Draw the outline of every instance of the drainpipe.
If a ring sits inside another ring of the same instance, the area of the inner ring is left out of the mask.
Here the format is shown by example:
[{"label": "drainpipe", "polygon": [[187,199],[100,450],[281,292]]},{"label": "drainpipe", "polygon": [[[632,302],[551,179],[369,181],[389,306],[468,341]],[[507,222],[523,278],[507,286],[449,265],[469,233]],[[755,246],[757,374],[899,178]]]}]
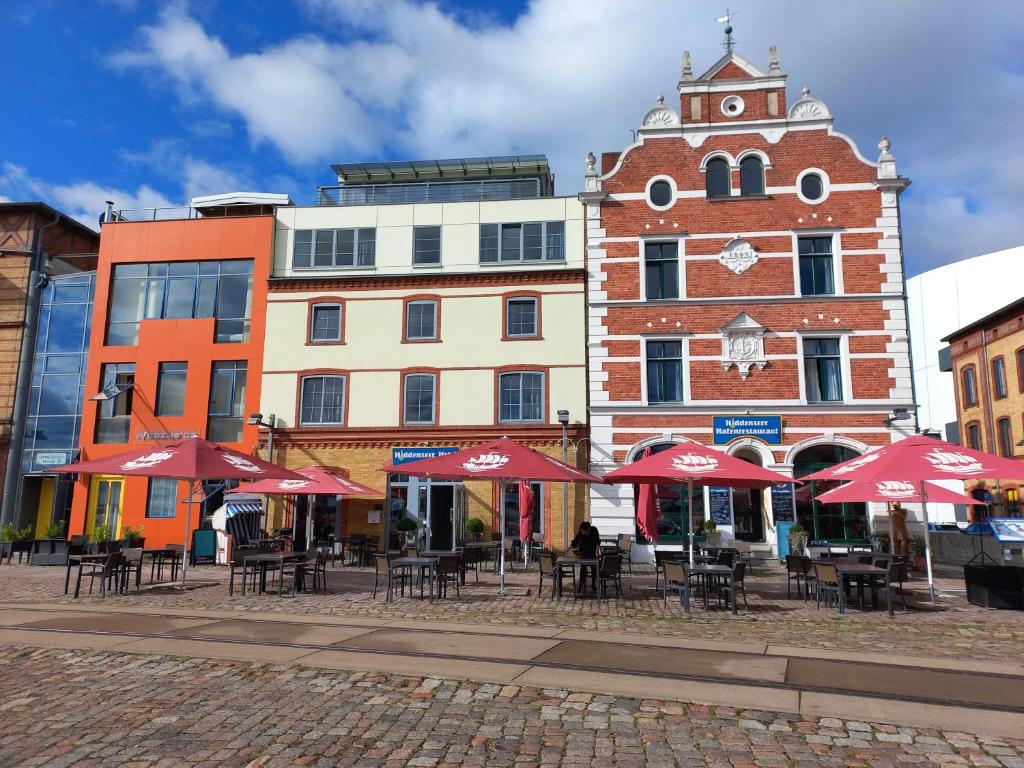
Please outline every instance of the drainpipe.
[{"label": "drainpipe", "polygon": [[28,408],[31,374],[38,327],[38,316],[42,290],[48,281],[45,270],[46,258],[43,249],[43,231],[65,219],[63,214],[57,213],[52,221],[37,229],[31,258],[22,338],[15,390],[8,454],[0,513],[0,524],[13,522],[21,492],[21,468]]},{"label": "drainpipe", "polygon": [[[988,451],[993,454],[998,454],[998,448],[996,428],[992,401],[993,391],[991,387],[990,372],[991,363],[989,359],[987,343],[987,332],[984,326],[981,330],[981,360],[979,361],[981,390],[978,394],[985,414],[986,430],[988,434]],[[1003,502],[1001,490],[1000,481],[995,479],[995,497],[997,506],[1002,506]]]}]

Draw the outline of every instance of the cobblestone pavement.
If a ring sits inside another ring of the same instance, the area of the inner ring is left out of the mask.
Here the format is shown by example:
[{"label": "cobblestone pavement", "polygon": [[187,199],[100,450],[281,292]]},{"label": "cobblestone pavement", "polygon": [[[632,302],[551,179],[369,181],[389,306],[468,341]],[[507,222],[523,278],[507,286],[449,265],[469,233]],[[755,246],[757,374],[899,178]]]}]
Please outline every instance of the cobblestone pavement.
[{"label": "cobblestone pavement", "polygon": [[[152,588],[106,599],[109,605],[191,608],[396,619],[406,619],[597,630],[604,632],[631,632],[702,639],[758,641],[772,644],[932,657],[1024,660],[1024,617],[1019,612],[987,610],[968,604],[961,594],[942,597],[939,610],[931,610],[924,598],[921,579],[913,582],[909,600],[913,609],[904,613],[898,599],[896,615],[890,618],[885,612],[851,610],[844,616],[794,597],[787,599],[784,571],[762,567],[747,579],[749,606],[736,617],[723,610],[706,611],[698,607],[687,617],[673,599],[664,607],[660,592],[655,593],[650,568],[625,578],[626,598],[601,601],[589,599],[552,601],[546,592],[538,597],[536,573],[515,572],[507,580],[513,594],[499,599],[495,574],[481,574],[481,585],[464,588],[462,596],[432,603],[406,597],[388,605],[380,592],[372,598],[373,570],[350,568],[328,569],[329,592],[281,598],[268,595],[228,596],[226,568],[204,566],[189,570],[190,580],[209,584],[184,592]],[[76,602],[63,594],[64,568],[1,566],[0,571],[0,601],[63,604]],[[951,578],[938,581],[939,586],[951,590],[962,587],[962,581]],[[101,603],[99,596],[82,596],[81,602]]]},{"label": "cobblestone pavement", "polygon": [[4,694],[0,702],[0,766],[73,766],[200,767],[349,766],[514,766],[518,768],[560,765],[611,766],[861,766],[875,768],[913,764],[1024,768],[1024,739],[1011,739],[821,718],[578,693],[568,691],[362,673],[327,672],[289,666],[78,651],[1,648],[0,663]]}]

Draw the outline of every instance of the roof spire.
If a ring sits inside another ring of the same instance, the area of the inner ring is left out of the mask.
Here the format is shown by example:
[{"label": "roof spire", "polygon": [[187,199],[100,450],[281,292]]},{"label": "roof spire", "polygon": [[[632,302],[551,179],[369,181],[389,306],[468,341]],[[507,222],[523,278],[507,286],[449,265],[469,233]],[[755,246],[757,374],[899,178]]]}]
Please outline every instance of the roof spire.
[{"label": "roof spire", "polygon": [[689,50],[684,50],[682,60],[681,81],[693,81],[693,73]]},{"label": "roof spire", "polygon": [[769,50],[769,73],[777,73],[781,72],[779,60],[776,46],[771,46]]},{"label": "roof spire", "polygon": [[737,12],[730,11],[727,6],[726,15],[717,17],[716,20],[719,23],[723,23],[726,25],[724,31],[725,37],[723,45],[727,53],[732,53],[734,48],[735,42],[732,36],[733,30],[731,23],[732,16]]}]

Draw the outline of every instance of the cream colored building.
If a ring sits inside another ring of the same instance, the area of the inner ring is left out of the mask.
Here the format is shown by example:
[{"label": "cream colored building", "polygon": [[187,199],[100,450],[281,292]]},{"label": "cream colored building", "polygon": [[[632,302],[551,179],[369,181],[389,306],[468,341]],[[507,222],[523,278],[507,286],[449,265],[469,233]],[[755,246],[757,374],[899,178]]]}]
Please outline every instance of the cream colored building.
[{"label": "cream colored building", "polygon": [[[564,445],[558,410],[568,410],[568,458],[586,468],[586,455],[575,456],[586,429],[585,303],[582,207],[576,198],[554,197],[546,160],[536,157],[338,166],[339,186],[319,190],[320,205],[283,207],[277,210],[273,268],[269,291],[261,411],[276,416],[275,457],[291,468],[319,464],[345,467],[354,479],[387,492],[388,500],[350,500],[338,508],[316,510],[314,535],[364,533],[384,539],[401,515],[418,519],[423,543],[441,550],[464,538],[464,520],[478,516],[490,531],[496,526],[497,495],[488,483],[440,483],[381,473],[378,467],[409,455],[455,449],[507,434],[560,459]],[[534,489],[541,512],[534,529],[555,546],[562,546],[565,511],[572,527],[583,516],[586,492],[570,493],[564,510],[562,488],[545,484]],[[518,530],[516,493],[508,492],[508,535]]]}]

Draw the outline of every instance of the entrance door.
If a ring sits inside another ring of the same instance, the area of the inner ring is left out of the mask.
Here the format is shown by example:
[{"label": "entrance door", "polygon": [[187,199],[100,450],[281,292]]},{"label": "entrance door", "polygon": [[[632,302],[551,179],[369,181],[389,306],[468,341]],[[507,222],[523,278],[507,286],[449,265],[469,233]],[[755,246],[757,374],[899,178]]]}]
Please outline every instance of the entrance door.
[{"label": "entrance door", "polygon": [[449,550],[454,548],[455,514],[455,489],[453,485],[447,484],[430,484],[429,491],[429,530],[430,538],[429,549],[436,549]]},{"label": "entrance door", "polygon": [[120,520],[120,513],[123,496],[123,478],[97,475],[91,479],[89,501],[87,512],[87,533],[91,534],[94,529],[99,526],[106,526],[112,538],[117,538]]},{"label": "entrance door", "polygon": [[[734,537],[740,541],[755,542],[764,542],[763,499],[763,491],[758,489],[734,489],[732,493],[733,507]],[[747,453],[745,449],[737,452],[736,457],[744,461],[761,466],[760,457],[753,453]]]}]

